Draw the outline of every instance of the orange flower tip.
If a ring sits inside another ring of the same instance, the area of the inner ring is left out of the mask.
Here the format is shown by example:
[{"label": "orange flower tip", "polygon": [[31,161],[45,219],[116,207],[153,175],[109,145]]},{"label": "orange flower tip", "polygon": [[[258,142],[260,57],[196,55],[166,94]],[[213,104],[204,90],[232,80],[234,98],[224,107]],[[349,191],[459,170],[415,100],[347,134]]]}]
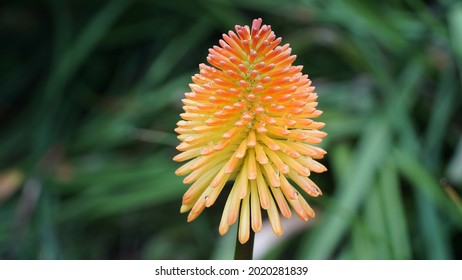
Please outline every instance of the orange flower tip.
[{"label": "orange flower tip", "polygon": [[187,218],[187,222],[191,222],[195,220],[198,216],[199,215],[196,215],[192,212],[191,211]]},{"label": "orange flower tip", "polygon": [[230,131],[227,132],[222,135],[223,140],[224,139],[228,139],[232,138],[235,134],[234,132]]},{"label": "orange flower tip", "polygon": [[299,158],[301,156],[300,153],[299,153],[295,151],[287,151],[287,154],[291,157],[295,159]]},{"label": "orange flower tip", "polygon": [[[241,101],[239,102],[233,103],[233,106],[239,109],[242,109],[247,106],[247,103],[245,101]],[[241,93],[243,91],[241,90],[236,90],[238,89],[231,88],[230,91],[231,93],[233,89],[234,90],[236,91],[232,93],[237,95]],[[249,113],[244,114],[251,117],[251,114]]]},{"label": "orange flower tip", "polygon": [[185,178],[184,177],[183,182],[185,184],[190,184],[196,180],[192,178],[190,178],[189,176]]},{"label": "orange flower tip", "polygon": [[202,156],[206,156],[211,154],[215,151],[214,147],[207,147],[203,149],[202,150],[200,153]]},{"label": "orange flower tip", "polygon": [[280,105],[277,106],[276,107],[275,105],[274,110],[278,112],[282,112],[285,108],[284,106]]},{"label": "orange flower tip", "polygon": [[256,96],[255,94],[248,94],[246,99],[250,102],[251,102],[255,100]]},{"label": "orange flower tip", "polygon": [[260,203],[261,208],[265,210],[268,210],[270,206],[270,205],[269,201],[262,200]]},{"label": "orange flower tip", "polygon": [[275,151],[277,151],[281,149],[280,146],[274,143],[275,144],[270,144],[270,147],[269,145],[270,150]]},{"label": "orange flower tip", "polygon": [[225,121],[221,119],[211,118],[209,119],[207,119],[204,123],[209,126],[213,126],[224,122]]},{"label": "orange flower tip", "polygon": [[206,208],[210,208],[214,203],[214,202],[215,201],[210,200],[206,201],[206,205],[205,203]]},{"label": "orange flower tip", "polygon": [[185,141],[186,143],[191,144],[191,142],[192,142],[197,138],[193,136],[188,136],[184,139],[184,143]]},{"label": "orange flower tip", "polygon": [[314,197],[318,197],[316,196],[322,195],[322,193],[320,189],[318,187],[314,186],[310,186],[309,192],[309,196],[310,195]]},{"label": "orange flower tip", "polygon": [[175,173],[178,176],[183,176],[189,173],[190,171],[190,169],[188,168],[180,169],[180,168],[176,170]]},{"label": "orange flower tip", "polygon": [[190,207],[186,205],[182,205],[180,208],[180,213],[187,213],[185,212],[189,211]]},{"label": "orange flower tip", "polygon": [[249,118],[248,120],[245,116],[243,117],[234,123],[234,126],[239,127],[244,127],[247,123],[248,125],[249,120]]},{"label": "orange flower tip", "polygon": [[255,225],[252,225],[252,230],[256,233],[260,232],[262,228],[262,226],[261,222]]},{"label": "orange flower tip", "polygon": [[291,171],[290,170],[289,166],[288,166],[284,164],[284,165],[281,166],[280,170],[283,174],[287,174]]},{"label": "orange flower tip", "polygon": [[222,225],[220,224],[219,228],[219,232],[220,236],[221,236],[225,235],[228,231],[229,230],[229,226],[228,224]]},{"label": "orange flower tip", "polygon": [[227,220],[228,225],[231,225],[235,223],[237,219],[238,215],[238,211],[234,212],[230,212]]},{"label": "orange flower tip", "polygon": [[275,177],[269,179],[270,181],[271,186],[276,187],[274,188],[279,188],[280,186],[280,181]]},{"label": "orange flower tip", "polygon": [[226,111],[233,111],[236,109],[234,107],[227,105],[222,108]]},{"label": "orange flower tip", "polygon": [[249,84],[248,82],[244,80],[240,80],[238,83],[241,87],[246,88],[250,85]]},{"label": "orange flower tip", "polygon": [[226,166],[225,170],[224,171],[225,174],[229,174],[233,172],[235,167],[235,165],[229,165],[231,166]]},{"label": "orange flower tip", "polygon": [[191,188],[183,195],[182,199],[183,201],[183,205],[187,205],[186,201],[190,200],[194,194],[194,192],[192,188]]},{"label": "orange flower tip", "polygon": [[256,19],[255,18],[252,22],[252,34],[256,34],[254,33],[257,32],[260,27],[262,23],[262,19],[260,18]]},{"label": "orange flower tip", "polygon": [[315,110],[313,114],[314,116],[315,114],[315,117],[319,116],[324,112],[321,110]]},{"label": "orange flower tip", "polygon": [[216,151],[220,151],[227,147],[230,141],[227,139],[223,140],[225,141],[220,141],[217,145],[213,146],[213,149]]},{"label": "orange flower tip", "polygon": [[321,173],[327,171],[327,168],[323,165],[313,160],[310,162],[310,166],[311,170],[312,170],[317,173]]},{"label": "orange flower tip", "polygon": [[311,209],[310,208],[307,212],[308,216],[311,218],[315,218],[315,212]]},{"label": "orange flower tip", "polygon": [[290,199],[290,203],[292,207],[295,211],[295,212],[301,219],[305,220],[305,217],[307,217],[307,213],[306,212],[301,205],[297,194],[297,197],[293,198],[287,197]]},{"label": "orange flower tip", "polygon": [[[191,211],[190,214],[191,215],[195,218],[193,219],[197,218],[204,209],[205,207],[205,200],[203,200],[200,202],[201,204],[202,205],[198,206],[195,205]],[[196,208],[197,206],[197,210]]]},{"label": "orange flower tip", "polygon": [[311,173],[309,169],[307,168],[301,168],[299,172],[299,175],[307,177],[308,176],[310,176],[310,172]]},{"label": "orange flower tip", "polygon": [[177,162],[181,162],[182,160],[181,154],[176,155],[174,158],[173,156],[173,160]]},{"label": "orange flower tip", "polygon": [[327,136],[327,133],[322,131],[316,130],[310,131],[313,132],[311,133],[317,136],[318,137],[323,138]]},{"label": "orange flower tip", "polygon": [[241,244],[245,244],[249,239],[249,235],[247,235],[243,236],[239,235],[239,241]]},{"label": "orange flower tip", "polygon": [[246,154],[246,150],[245,150],[241,152],[239,152],[233,157],[240,159],[244,158],[245,154]]},{"label": "orange flower tip", "polygon": [[283,231],[282,228],[277,228],[279,229],[273,229],[274,234],[277,236],[278,236],[278,237],[283,235]]},{"label": "orange flower tip", "polygon": [[[313,128],[316,129],[321,129],[325,127],[325,123],[321,122],[316,122],[316,123]],[[326,134],[327,136],[327,133]]]},{"label": "orange flower tip", "polygon": [[257,132],[260,134],[266,134],[268,130],[265,128],[261,126],[257,128]]},{"label": "orange flower tip", "polygon": [[[222,176],[219,177],[221,178],[216,178],[210,183],[210,187],[212,188],[216,188],[220,183],[222,179]],[[219,176],[218,174],[217,176]]]},{"label": "orange flower tip", "polygon": [[319,195],[323,195],[322,191],[317,187],[314,188],[316,188]]},{"label": "orange flower tip", "polygon": [[181,120],[176,123],[178,127],[179,126],[184,126],[188,125],[188,122],[183,120]]}]

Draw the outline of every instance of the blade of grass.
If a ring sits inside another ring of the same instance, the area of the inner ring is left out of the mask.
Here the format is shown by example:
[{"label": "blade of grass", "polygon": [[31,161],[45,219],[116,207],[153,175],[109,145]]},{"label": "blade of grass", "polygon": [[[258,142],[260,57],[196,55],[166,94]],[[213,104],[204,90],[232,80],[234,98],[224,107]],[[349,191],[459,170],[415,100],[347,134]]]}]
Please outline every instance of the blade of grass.
[{"label": "blade of grass", "polygon": [[420,244],[417,245],[420,250],[422,255],[427,259],[438,259],[440,260],[451,259],[449,236],[443,225],[442,219],[439,216],[435,206],[425,194],[421,193],[415,193],[418,210],[417,212],[421,234],[420,237]]},{"label": "blade of grass", "polygon": [[[237,233],[238,228],[236,224],[233,224],[229,229],[228,233],[218,240],[218,242],[216,245],[212,254],[212,258],[210,259],[217,260],[228,260],[233,259],[235,246],[235,237]],[[257,237],[258,239],[258,234]]]},{"label": "blade of grass", "polygon": [[[103,150],[113,148],[133,140],[133,129],[140,126],[139,122],[142,120],[148,120],[152,121],[159,118],[163,118],[162,114],[159,117],[159,111],[163,109],[170,103],[179,99],[184,93],[186,89],[183,85],[187,85],[190,79],[192,73],[186,73],[185,75],[179,76],[158,88],[154,91],[147,91],[145,94],[134,97],[129,97],[124,100],[125,106],[116,111],[112,107],[97,113],[89,123],[81,127],[77,138],[73,143],[73,150],[80,151],[89,149],[98,150]],[[173,131],[168,139],[172,139]]]},{"label": "blade of grass", "polygon": [[86,26],[66,53],[64,53],[58,64],[52,69],[49,77],[44,86],[42,93],[37,96],[37,100],[33,103],[34,109],[37,108],[38,112],[32,116],[33,129],[36,139],[33,144],[33,150],[32,157],[33,163],[44,152],[57,134],[53,121],[60,118],[57,114],[59,109],[59,105],[64,95],[64,90],[66,85],[79,68],[84,61],[116,20],[128,6],[131,1],[112,1],[105,5],[101,10]]},{"label": "blade of grass", "polygon": [[349,172],[348,168],[344,168],[350,164],[353,152],[351,147],[345,143],[341,143],[331,148],[329,155],[332,166],[331,172],[333,172],[333,176],[337,185],[341,185],[349,176]]},{"label": "blade of grass", "polygon": [[[432,151],[422,147],[421,141],[417,136],[416,129],[410,117],[410,112],[418,97],[418,92],[415,87],[424,76],[425,65],[421,60],[420,56],[416,55],[414,59],[409,63],[402,73],[398,82],[401,86],[397,88],[402,90],[401,96],[396,96],[390,100],[389,113],[390,118],[395,125],[395,129],[400,138],[401,145],[406,154],[402,155],[407,161],[405,165],[402,158],[397,160],[400,171],[408,180],[414,188],[414,196],[417,202],[417,213],[421,217],[417,225],[422,233],[422,244],[432,244],[436,249],[432,249],[426,246],[417,246],[422,250],[421,254],[426,254],[427,258],[438,259],[447,257],[446,252],[449,252],[447,240],[448,238],[447,234],[442,227],[443,222],[436,211],[435,205],[446,203],[444,193],[439,190],[437,183],[432,184],[428,182],[436,180],[429,171],[434,169],[430,167],[435,165],[437,158],[429,157],[426,154]],[[427,185],[415,178],[420,171],[427,180]],[[449,207],[448,210],[449,215],[455,217],[453,207]],[[422,166],[411,165],[420,161],[423,154],[423,162]],[[428,221],[424,219],[423,215],[428,216]],[[423,172],[427,172],[424,176]]]},{"label": "blade of grass", "polygon": [[172,182],[171,178],[167,176],[163,178],[158,177],[151,179],[151,182],[147,183],[133,182],[129,185],[125,185],[125,188],[130,188],[130,192],[127,191],[114,194],[110,193],[104,196],[86,197],[77,197],[67,203],[57,215],[57,221],[63,221],[82,218],[90,220],[121,214],[140,209],[144,207],[151,207],[160,204],[169,202],[175,199],[180,199],[182,193],[185,189],[180,180]]},{"label": "blade of grass", "polygon": [[406,208],[401,194],[397,171],[393,161],[388,161],[381,171],[379,179],[379,189],[384,211],[385,219],[384,224],[389,237],[389,242],[393,259],[409,259],[412,257],[411,253],[410,234],[406,218]]},{"label": "blade of grass", "polygon": [[395,148],[392,152],[394,160],[399,170],[417,191],[422,194],[450,216],[453,222],[460,227],[462,226],[462,221],[460,213],[459,213],[455,204],[447,195],[442,188],[435,177],[432,176],[428,169],[424,167],[421,161],[420,161],[408,151],[402,148]]},{"label": "blade of grass", "polygon": [[459,71],[459,83],[461,87],[462,85],[462,27],[462,4],[459,2],[455,2],[448,11],[448,22],[449,34],[453,51],[455,53],[457,64]]},{"label": "blade of grass", "polygon": [[331,204],[321,218],[319,223],[301,244],[299,254],[300,258],[307,259],[325,259],[331,257],[334,251],[339,245],[341,239],[345,233],[351,221],[352,216],[363,202],[367,194],[370,190],[371,184],[377,169],[386,156],[391,142],[388,125],[383,118],[371,120],[368,126],[364,131],[357,151],[352,159],[348,170],[349,175],[344,182],[339,185]]},{"label": "blade of grass", "polygon": [[432,109],[427,128],[425,132],[424,141],[424,153],[426,166],[433,170],[438,170],[441,168],[442,148],[447,135],[447,131],[457,103],[456,98],[456,91],[454,87],[455,83],[455,74],[453,73],[453,69],[447,69],[445,72],[441,73],[438,88],[435,95],[435,100],[432,105]]},{"label": "blade of grass", "polygon": [[46,189],[44,189],[42,195],[41,199],[38,206],[38,210],[36,222],[38,222],[39,226],[38,230],[40,238],[40,250],[38,254],[38,259],[53,260],[60,259],[62,258],[59,246],[59,243],[53,220],[54,205],[56,205],[56,201],[50,201],[54,198],[51,197]]},{"label": "blade of grass", "polygon": [[210,30],[209,26],[210,22],[207,17],[203,17],[190,27],[187,32],[183,33],[182,36],[174,36],[164,49],[154,60],[149,67],[144,77],[135,88],[135,94],[145,94],[147,90],[158,85],[162,81],[169,76],[174,67],[183,59],[186,54],[207,36],[209,35]]},{"label": "blade of grass", "polygon": [[[364,216],[363,220],[367,229],[370,234],[370,241],[371,245],[369,255],[374,259],[390,259],[391,255],[389,243],[390,243],[388,233],[386,230],[386,224],[383,201],[381,195],[378,182],[376,182],[373,187],[369,196],[365,201],[364,212]],[[381,173],[382,169],[380,169],[379,174]]]},{"label": "blade of grass", "polygon": [[[85,217],[91,219],[110,216],[141,208],[147,206],[152,206],[170,201],[173,199],[180,199],[182,194],[186,188],[182,183],[182,179],[174,174],[176,167],[164,154],[153,155],[149,162],[142,165],[137,165],[131,168],[127,168],[127,162],[123,166],[108,168],[108,164],[102,170],[77,174],[73,184],[69,188],[81,191],[70,198],[57,214],[60,221],[81,217]],[[164,162],[160,166],[159,162]]]},{"label": "blade of grass", "polygon": [[448,23],[449,33],[451,41],[452,48],[455,53],[458,57],[459,63],[462,63],[462,2],[455,2],[448,11]]},{"label": "blade of grass", "polygon": [[422,2],[422,0],[407,0],[406,2],[411,6],[413,11],[417,14],[417,16],[424,25],[432,32],[434,36],[441,40],[447,45],[449,41],[448,34],[447,30],[440,20],[434,15],[431,9]]},{"label": "blade of grass", "polygon": [[51,3],[51,12],[53,17],[54,25],[54,38],[53,53],[52,63],[53,67],[64,67],[59,65],[61,60],[64,56],[69,45],[71,41],[72,27],[72,18],[68,11],[68,7],[69,3],[65,1],[53,0]]},{"label": "blade of grass", "polygon": [[350,0],[346,1],[334,1],[328,3],[331,5],[330,10],[330,15],[336,15],[336,19],[356,33],[368,34],[373,35],[376,39],[380,40],[381,44],[386,46],[390,49],[394,50],[401,49],[407,44],[406,40],[401,36],[393,25],[391,21],[387,21],[386,19],[390,12],[390,10],[374,8],[369,2],[354,0]]},{"label": "blade of grass", "polygon": [[364,208],[361,216],[353,220],[351,228],[351,234],[352,252],[354,255],[354,259],[389,259],[388,241],[384,227],[384,219],[378,186],[374,184],[367,198],[364,203]]},{"label": "blade of grass", "polygon": [[446,173],[449,180],[455,184],[459,187],[459,190],[462,190],[462,172],[459,171],[462,170],[462,137],[459,137],[459,140],[458,140],[452,156],[451,157],[448,164]]},{"label": "blade of grass", "polygon": [[234,3],[230,2],[221,2],[214,0],[207,0],[205,1],[201,1],[197,4],[208,13],[212,17],[218,22],[222,22],[227,28],[232,27],[237,24],[249,24],[245,22],[250,20],[246,18],[241,11],[235,8]]}]

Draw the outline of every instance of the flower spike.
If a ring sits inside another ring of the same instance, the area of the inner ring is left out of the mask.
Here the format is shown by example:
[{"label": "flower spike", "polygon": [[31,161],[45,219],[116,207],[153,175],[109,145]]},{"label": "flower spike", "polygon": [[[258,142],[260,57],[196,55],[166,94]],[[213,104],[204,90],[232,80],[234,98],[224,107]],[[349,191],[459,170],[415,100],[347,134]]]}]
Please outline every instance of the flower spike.
[{"label": "flower spike", "polygon": [[[212,206],[224,188],[231,188],[223,212],[218,233],[225,234],[233,223],[239,221],[238,239],[242,243],[248,242],[250,229],[256,232],[261,231],[262,223],[261,209],[266,210],[275,235],[282,235],[282,228],[279,214],[287,218],[291,217],[291,208],[304,221],[314,217],[314,212],[305,199],[298,191],[302,190],[313,198],[322,194],[320,188],[308,177],[313,172],[319,173],[328,170],[316,160],[324,157],[326,151],[316,146],[327,134],[319,130],[324,127],[324,123],[311,120],[322,114],[317,108],[317,95],[307,75],[302,74],[302,66],[292,65],[296,58],[288,44],[280,46],[282,39],[277,38],[269,25],[262,25],[262,19],[254,19],[251,27],[236,25],[235,32],[230,31],[219,41],[219,45],[209,49],[207,60],[210,65],[199,64],[200,72],[192,77],[191,91],[185,94],[184,110],[175,130],[181,143],[177,148],[181,152],[173,159],[179,162],[188,161],[175,172],[180,176],[186,176],[183,183],[191,185],[183,198],[181,213],[189,212],[188,221],[195,220],[204,209]],[[227,181],[235,181],[228,185]]]}]

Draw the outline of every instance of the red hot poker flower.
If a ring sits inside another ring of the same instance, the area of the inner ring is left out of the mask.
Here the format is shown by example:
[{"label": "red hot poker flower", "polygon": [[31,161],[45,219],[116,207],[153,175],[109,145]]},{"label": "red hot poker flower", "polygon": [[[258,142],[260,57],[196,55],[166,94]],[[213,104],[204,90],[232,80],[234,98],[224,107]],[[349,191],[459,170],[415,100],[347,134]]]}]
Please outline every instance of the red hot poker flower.
[{"label": "red hot poker flower", "polygon": [[322,159],[326,152],[317,146],[327,134],[319,130],[326,124],[312,120],[323,113],[315,108],[317,96],[307,75],[302,74],[302,66],[293,66],[296,56],[291,54],[289,44],[279,46],[282,38],[277,38],[269,25],[262,25],[262,19],[255,19],[251,26],[235,26],[236,32],[230,31],[219,41],[219,45],[209,49],[207,60],[212,66],[199,64],[200,72],[192,77],[191,92],[185,93],[184,110],[175,130],[181,143],[177,148],[181,153],[174,157],[175,162],[188,161],[175,172],[180,176],[188,175],[184,178],[184,184],[192,184],[183,197],[181,209],[182,213],[189,211],[188,222],[196,219],[205,208],[212,206],[228,181],[234,181],[224,208],[218,232],[222,235],[239,219],[239,241],[244,244],[249,239],[250,228],[257,233],[262,227],[261,209],[266,210],[274,233],[279,236],[282,232],[279,212],[286,218],[291,218],[291,207],[299,217],[306,221],[316,215],[294,184],[311,196],[316,197],[322,193],[318,186],[308,178],[311,172],[323,172],[328,170],[315,159]]}]

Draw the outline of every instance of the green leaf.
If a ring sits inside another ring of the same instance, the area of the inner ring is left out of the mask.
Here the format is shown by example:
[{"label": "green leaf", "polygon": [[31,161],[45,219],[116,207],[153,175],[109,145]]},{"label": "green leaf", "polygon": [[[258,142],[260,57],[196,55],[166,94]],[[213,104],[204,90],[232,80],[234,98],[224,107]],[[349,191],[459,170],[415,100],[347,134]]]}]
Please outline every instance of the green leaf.
[{"label": "green leaf", "polygon": [[384,224],[386,228],[393,259],[411,259],[410,233],[407,220],[405,203],[402,196],[396,168],[392,161],[388,161],[382,169],[380,173],[379,180],[380,180],[378,185],[382,202],[383,211],[385,216]]},{"label": "green leaf", "polygon": [[390,142],[389,127],[382,117],[370,121],[362,136],[362,140],[348,167],[348,177],[341,183],[337,187],[334,198],[326,211],[322,216],[318,224],[302,243],[299,253],[299,257],[305,259],[325,259],[331,257],[334,251],[340,244],[341,239],[347,231],[350,225],[352,217],[356,215],[359,208],[367,197],[373,182],[373,178],[388,152]]},{"label": "green leaf", "polygon": [[439,207],[443,211],[460,227],[462,226],[462,216],[454,202],[447,196],[442,187],[428,169],[423,166],[421,161],[420,161],[415,157],[410,154],[407,150],[395,148],[392,152],[394,160],[400,171],[404,176],[412,185],[415,189],[417,191],[424,195],[428,200]]},{"label": "green leaf", "polygon": [[462,62],[462,2],[455,2],[448,10],[448,14],[449,34],[451,39],[452,47],[457,56],[458,56],[459,62]]}]

